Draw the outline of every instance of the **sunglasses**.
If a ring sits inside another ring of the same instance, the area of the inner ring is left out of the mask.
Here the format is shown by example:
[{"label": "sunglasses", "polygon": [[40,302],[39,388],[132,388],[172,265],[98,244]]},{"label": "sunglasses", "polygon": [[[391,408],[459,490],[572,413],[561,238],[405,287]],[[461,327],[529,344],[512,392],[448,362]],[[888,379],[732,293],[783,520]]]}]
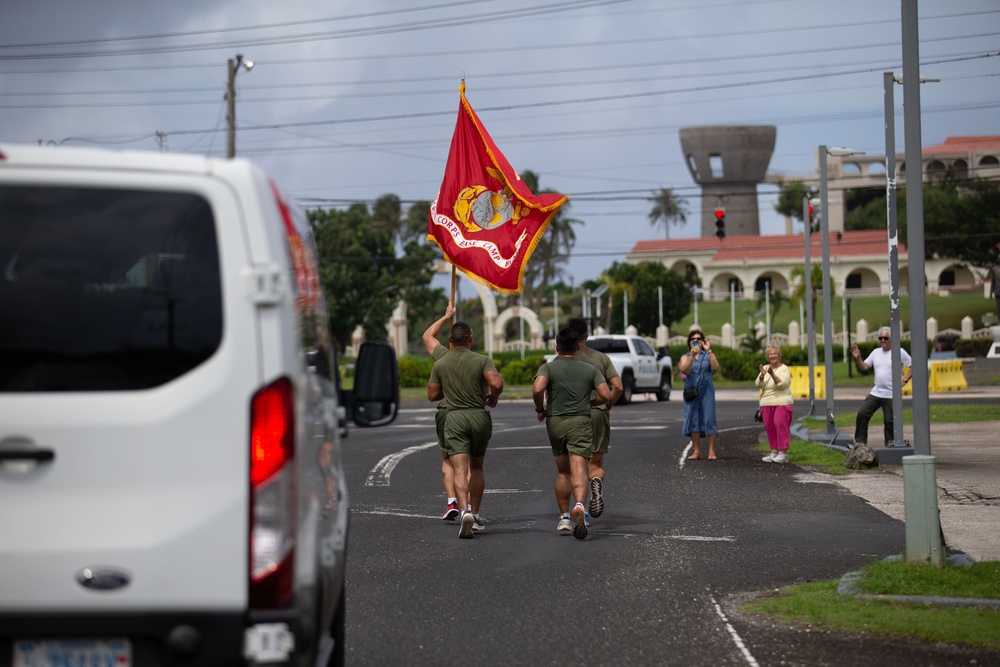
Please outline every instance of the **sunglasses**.
[{"label": "sunglasses", "polygon": [[881,336],[877,338],[880,341],[884,341],[891,340],[891,338],[889,337],[881,337]]},{"label": "sunglasses", "polygon": [[703,340],[703,338],[701,338],[695,337],[697,338],[692,338],[691,341],[692,343],[697,342],[699,342]]}]

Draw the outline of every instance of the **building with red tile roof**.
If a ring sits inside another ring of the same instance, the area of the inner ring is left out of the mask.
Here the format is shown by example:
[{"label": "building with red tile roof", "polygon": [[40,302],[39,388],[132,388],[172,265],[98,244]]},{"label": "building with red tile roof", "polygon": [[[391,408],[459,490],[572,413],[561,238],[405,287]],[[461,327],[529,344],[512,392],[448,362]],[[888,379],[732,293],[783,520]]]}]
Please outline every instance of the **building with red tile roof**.
[{"label": "building with red tile roof", "polygon": [[[737,299],[755,299],[768,282],[771,288],[787,295],[795,289],[794,269],[804,265],[805,241],[803,234],[772,236],[753,236],[639,241],[625,259],[631,263],[660,262],[681,275],[692,269],[701,279],[707,301],[729,299],[731,289],[735,290]],[[830,232],[830,277],[836,296],[889,296],[887,231],[866,231]],[[925,262],[928,294],[945,294],[955,290],[984,290],[984,296],[988,296],[988,287],[984,283],[987,270],[965,267],[950,259],[930,259]],[[898,261],[900,286],[903,293],[908,292],[907,250],[905,244],[900,244]],[[815,232],[811,237],[810,251],[812,263],[822,262],[822,236]]]}]

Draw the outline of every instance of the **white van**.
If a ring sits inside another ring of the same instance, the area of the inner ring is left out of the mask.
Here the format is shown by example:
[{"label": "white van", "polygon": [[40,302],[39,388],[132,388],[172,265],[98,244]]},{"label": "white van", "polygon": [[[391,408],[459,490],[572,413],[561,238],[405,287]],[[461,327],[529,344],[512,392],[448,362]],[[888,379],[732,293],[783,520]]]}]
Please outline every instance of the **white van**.
[{"label": "white van", "polygon": [[[343,664],[344,588],[348,501],[339,448],[337,369],[310,230],[303,216],[251,162],[176,155],[0,144],[0,666]],[[391,347],[368,346],[357,361],[358,423],[377,426],[393,420],[398,406],[398,375]]]}]

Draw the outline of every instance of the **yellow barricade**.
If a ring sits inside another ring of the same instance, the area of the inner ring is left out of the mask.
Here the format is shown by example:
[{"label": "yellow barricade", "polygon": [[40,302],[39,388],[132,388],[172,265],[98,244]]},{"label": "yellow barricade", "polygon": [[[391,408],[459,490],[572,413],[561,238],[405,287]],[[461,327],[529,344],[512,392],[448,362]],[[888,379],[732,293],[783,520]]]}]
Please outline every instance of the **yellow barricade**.
[{"label": "yellow barricade", "polygon": [[948,360],[946,361],[933,361],[929,363],[930,370],[929,374],[928,387],[928,392],[940,392],[962,390],[966,390],[968,385],[963,373],[961,360]]},{"label": "yellow barricade", "polygon": [[[912,395],[912,378],[911,381],[906,383],[902,385],[902,395],[907,396]],[[906,372],[904,369],[901,379],[906,377]]]},{"label": "yellow barricade", "polygon": [[[809,387],[808,366],[789,366],[791,377],[791,390],[794,398],[809,398]],[[825,398],[825,368],[822,366],[814,366],[814,394],[815,398]]]}]

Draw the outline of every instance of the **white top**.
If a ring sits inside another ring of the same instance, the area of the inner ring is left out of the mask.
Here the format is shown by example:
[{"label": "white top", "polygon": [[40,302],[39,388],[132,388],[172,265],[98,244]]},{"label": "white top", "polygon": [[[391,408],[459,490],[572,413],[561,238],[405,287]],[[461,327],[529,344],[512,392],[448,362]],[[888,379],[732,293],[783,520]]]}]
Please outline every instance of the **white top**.
[{"label": "white top", "polygon": [[[874,386],[870,394],[880,398],[892,398],[892,350],[884,350],[880,347],[873,350],[863,362],[874,368]],[[912,359],[909,353],[904,349],[900,349],[901,362],[903,367],[912,367]],[[902,381],[902,376],[895,381]]]}]

